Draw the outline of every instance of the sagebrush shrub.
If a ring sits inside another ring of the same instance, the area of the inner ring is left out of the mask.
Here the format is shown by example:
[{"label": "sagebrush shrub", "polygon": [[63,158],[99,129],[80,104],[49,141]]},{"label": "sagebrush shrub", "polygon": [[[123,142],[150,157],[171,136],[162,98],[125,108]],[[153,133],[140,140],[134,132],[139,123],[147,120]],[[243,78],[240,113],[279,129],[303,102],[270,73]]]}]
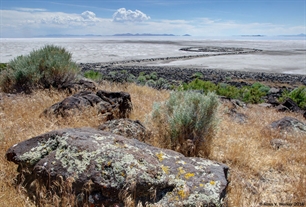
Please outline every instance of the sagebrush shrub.
[{"label": "sagebrush shrub", "polygon": [[91,70],[84,72],[84,77],[88,78],[95,81],[101,81],[103,78],[103,76],[100,72],[92,70]]},{"label": "sagebrush shrub", "polygon": [[187,156],[198,156],[201,150],[206,156],[209,154],[209,146],[212,138],[213,138],[217,125],[217,109],[219,105],[218,96],[214,93],[209,93],[205,95],[199,93],[188,91],[182,91],[178,92],[172,92],[169,99],[163,103],[155,103],[152,113],[152,120],[157,123],[162,123],[167,129],[167,135],[170,140],[172,149],[180,152]]},{"label": "sagebrush shrub", "polygon": [[306,109],[306,86],[301,86],[297,88],[296,88],[290,92],[286,91],[282,94],[282,97],[280,97],[280,101],[282,102],[287,98],[291,98],[300,108],[305,109]]},{"label": "sagebrush shrub", "polygon": [[0,71],[6,69],[7,65],[6,63],[0,63]]},{"label": "sagebrush shrub", "polygon": [[185,90],[200,90],[204,92],[205,93],[210,92],[214,92],[219,95],[235,99],[239,99],[247,103],[252,103],[254,104],[263,102],[263,98],[267,95],[270,88],[260,83],[255,83],[251,86],[245,86],[240,88],[223,83],[216,84],[212,82],[208,81],[204,81],[197,78],[196,79],[189,83],[185,83],[182,85],[182,89]]},{"label": "sagebrush shrub", "polygon": [[42,48],[37,50],[33,50],[29,55],[23,56],[19,56],[10,61],[7,66],[5,70],[1,71],[0,86],[4,92],[29,92],[36,88],[48,88],[52,87],[57,88],[61,87],[64,84],[69,83],[75,80],[80,71],[76,63],[72,61],[72,55],[63,48],[58,46],[51,45],[47,45]]},{"label": "sagebrush shrub", "polygon": [[144,75],[140,75],[137,79],[137,83],[141,85],[145,85],[145,84],[147,80],[145,76]]},{"label": "sagebrush shrub", "polygon": [[204,76],[201,72],[197,72],[191,75],[193,76],[190,77],[200,79],[204,78]]}]

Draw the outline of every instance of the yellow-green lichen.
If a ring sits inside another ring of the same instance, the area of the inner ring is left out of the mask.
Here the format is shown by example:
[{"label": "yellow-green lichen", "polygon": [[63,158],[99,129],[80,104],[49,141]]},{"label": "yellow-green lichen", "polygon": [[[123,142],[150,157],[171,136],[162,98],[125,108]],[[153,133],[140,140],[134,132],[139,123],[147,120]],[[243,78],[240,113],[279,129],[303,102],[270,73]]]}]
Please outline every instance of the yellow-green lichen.
[{"label": "yellow-green lichen", "polygon": [[27,163],[31,165],[33,165],[46,156],[52,151],[56,149],[59,143],[58,142],[59,137],[54,137],[42,142],[38,142],[37,146],[33,148],[29,151],[25,153],[19,157],[21,161],[25,161]]},{"label": "yellow-green lichen", "polygon": [[167,174],[169,174],[169,167],[167,166],[162,165],[161,167],[163,171]]},{"label": "yellow-green lichen", "polygon": [[90,152],[85,150],[81,151],[79,151],[75,148],[70,146],[64,146],[67,148],[63,151],[61,150],[57,150],[55,155],[56,159],[60,161],[62,166],[67,169],[68,173],[72,173],[74,172],[78,174],[81,173],[86,170],[91,160],[99,153],[97,152]]},{"label": "yellow-green lichen", "polygon": [[184,167],[180,167],[176,170],[178,170],[178,172],[177,176],[179,177],[184,174],[186,173],[184,169],[182,168]]},{"label": "yellow-green lichen", "polygon": [[163,152],[159,152],[161,153],[156,153],[156,156],[161,163],[164,159],[164,155]]},{"label": "yellow-green lichen", "polygon": [[178,191],[178,195],[179,195],[181,199],[185,199],[187,196],[186,192],[182,189]]},{"label": "yellow-green lichen", "polygon": [[215,185],[216,184],[215,181],[211,180],[213,181],[210,181],[211,186],[212,185]]},{"label": "yellow-green lichen", "polygon": [[190,178],[195,176],[195,174],[193,173],[187,173],[183,176],[188,180]]}]

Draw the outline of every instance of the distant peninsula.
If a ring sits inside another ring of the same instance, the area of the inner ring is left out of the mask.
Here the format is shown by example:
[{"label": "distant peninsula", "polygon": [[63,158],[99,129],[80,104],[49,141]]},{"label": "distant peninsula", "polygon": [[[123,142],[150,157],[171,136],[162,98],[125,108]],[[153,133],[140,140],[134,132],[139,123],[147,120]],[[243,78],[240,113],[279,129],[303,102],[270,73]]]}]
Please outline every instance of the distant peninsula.
[{"label": "distant peninsula", "polygon": [[140,34],[138,33],[134,34],[130,33],[125,33],[121,34],[115,34],[112,36],[177,36],[173,34],[158,34],[144,33]]},{"label": "distant peninsula", "polygon": [[61,38],[78,37],[99,37],[116,36],[150,36],[166,36],[170,37],[179,36],[192,36],[188,34],[181,35],[167,34],[162,34],[144,33],[138,33],[134,34],[130,33],[122,33],[122,34],[104,35],[98,35],[90,34],[82,35],[64,34],[52,34],[37,36],[35,37],[43,38],[41,37],[50,38]]},{"label": "distant peninsula", "polygon": [[265,35],[240,35],[243,37],[265,37]]},{"label": "distant peninsula", "polygon": [[67,37],[65,38],[72,37],[102,37],[102,35],[97,35],[91,34],[81,35],[65,34],[51,34],[47,35],[37,36],[38,37],[43,37],[50,38],[48,37],[53,38],[60,38]]},{"label": "distant peninsula", "polygon": [[288,37],[306,37],[306,34],[302,33],[301,34],[295,35],[281,35],[279,36]]}]

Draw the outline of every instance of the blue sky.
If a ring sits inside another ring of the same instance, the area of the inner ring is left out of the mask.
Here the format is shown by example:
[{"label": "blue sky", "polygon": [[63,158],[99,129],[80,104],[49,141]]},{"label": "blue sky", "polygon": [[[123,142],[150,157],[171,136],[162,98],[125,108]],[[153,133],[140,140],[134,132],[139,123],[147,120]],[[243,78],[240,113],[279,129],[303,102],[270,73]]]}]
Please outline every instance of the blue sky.
[{"label": "blue sky", "polygon": [[0,37],[32,37],[53,34],[68,34],[83,35],[87,34],[104,35],[110,35],[120,33],[165,33],[179,35],[189,34],[193,36],[221,36],[244,35],[255,35],[259,34],[271,36],[276,35],[282,35],[306,33],[306,0],[50,0],[0,0]]}]

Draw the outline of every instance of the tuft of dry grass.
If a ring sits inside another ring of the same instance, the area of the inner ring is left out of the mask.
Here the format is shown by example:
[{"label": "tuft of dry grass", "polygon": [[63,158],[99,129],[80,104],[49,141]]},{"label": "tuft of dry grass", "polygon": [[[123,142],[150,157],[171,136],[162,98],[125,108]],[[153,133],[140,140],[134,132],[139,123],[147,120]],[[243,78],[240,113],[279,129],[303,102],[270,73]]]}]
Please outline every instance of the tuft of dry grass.
[{"label": "tuft of dry grass", "polygon": [[[303,121],[302,115],[290,113],[279,113],[274,110],[252,105],[245,109],[239,108],[239,112],[246,114],[249,120],[245,123],[240,124],[232,120],[226,113],[227,109],[225,103],[219,110],[220,123],[218,131],[211,144],[211,151],[209,158],[226,164],[230,167],[229,186],[226,200],[229,207],[243,206],[263,206],[259,203],[294,203],[298,202],[306,204],[306,134],[273,132],[265,129],[267,125],[286,116],[291,116]],[[46,132],[60,128],[89,126],[96,127],[104,121],[103,117],[99,116],[95,110],[89,110],[85,113],[70,118],[62,119],[39,117],[44,109],[68,96],[63,92],[44,90],[39,90],[30,95],[20,95],[9,97],[3,95],[0,101],[0,200],[1,206],[24,206],[31,207],[36,206],[23,193],[23,187],[14,185],[14,180],[17,174],[17,166],[6,161],[5,153],[8,148],[19,142]],[[98,88],[109,91],[124,91],[130,93],[134,109],[130,117],[134,120],[140,120],[154,135],[147,141],[154,146],[168,148],[167,143],[163,138],[164,127],[161,123],[158,127],[154,128],[146,121],[154,102],[161,102],[167,100],[169,96],[169,91],[160,91],[147,87],[141,87],[134,84],[126,84],[120,85],[104,82]],[[281,138],[288,141],[289,147],[276,150],[270,146],[270,141],[275,138]],[[127,200],[127,206],[134,206],[133,202]],[[54,197],[54,203],[60,198]]]}]

